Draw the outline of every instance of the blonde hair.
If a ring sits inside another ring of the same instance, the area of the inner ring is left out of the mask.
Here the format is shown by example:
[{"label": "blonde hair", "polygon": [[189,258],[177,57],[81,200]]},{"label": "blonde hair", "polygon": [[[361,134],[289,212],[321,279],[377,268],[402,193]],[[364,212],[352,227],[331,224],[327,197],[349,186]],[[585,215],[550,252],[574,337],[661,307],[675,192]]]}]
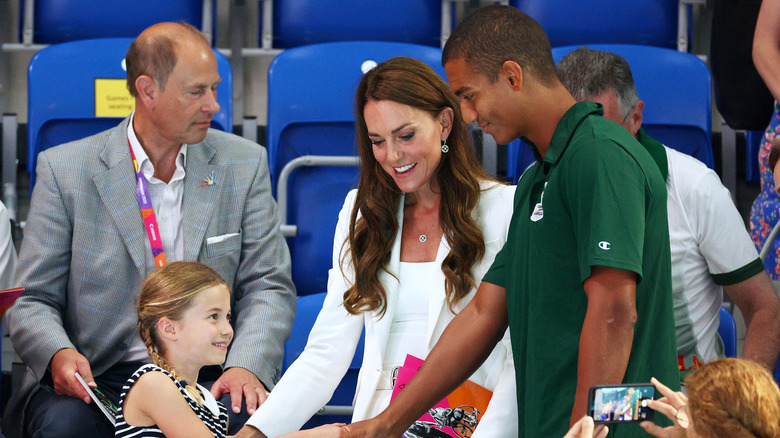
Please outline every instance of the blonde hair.
[{"label": "blonde hair", "polygon": [[[142,286],[137,307],[138,319],[137,325],[139,334],[155,364],[171,373],[178,380],[182,380],[178,374],[163,357],[165,353],[156,328],[159,321],[164,317],[176,321],[180,320],[197,294],[206,289],[216,286],[224,286],[230,293],[230,287],[219,274],[204,264],[197,262],[172,262],[158,269],[148,276]],[[202,404],[202,395],[195,385],[186,384],[186,389],[198,403]]]},{"label": "blonde hair", "polygon": [[686,382],[689,398],[689,410],[694,429],[700,435],[708,437],[719,437],[740,438],[744,437],[775,438],[780,437],[780,389],[770,373],[762,366],[750,360],[728,358],[709,363],[687,377]]}]

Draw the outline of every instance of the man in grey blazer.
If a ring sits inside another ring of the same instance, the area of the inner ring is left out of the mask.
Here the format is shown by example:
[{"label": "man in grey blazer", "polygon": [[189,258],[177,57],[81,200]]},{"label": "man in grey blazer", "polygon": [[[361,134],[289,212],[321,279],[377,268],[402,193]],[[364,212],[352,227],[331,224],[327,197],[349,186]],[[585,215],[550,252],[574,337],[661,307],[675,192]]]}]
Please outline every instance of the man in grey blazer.
[{"label": "man in grey blazer", "polygon": [[[27,289],[7,315],[14,347],[28,368],[20,389],[13,394],[5,415],[5,432],[15,437],[24,429],[27,436],[113,436],[113,429],[89,400],[87,392],[76,382],[76,371],[88,382],[96,382],[115,402],[124,382],[149,355],[136,332],[136,303],[142,280],[155,269],[151,240],[139,207],[138,186],[147,185],[159,227],[159,235],[167,261],[198,260],[218,271],[231,286],[235,335],[224,369],[210,390],[234,412],[241,410],[243,400],[250,415],[279,378],[284,344],[289,335],[295,311],[295,291],[289,274],[290,260],[271,193],[265,149],[240,137],[208,129],[213,114],[219,111],[215,89],[220,80],[214,55],[202,34],[188,25],[164,23],[147,28],[132,44],[127,55],[128,87],[136,102],[136,111],[112,130],[44,151],[38,156],[37,176],[15,281]],[[136,174],[131,151],[137,160],[141,174]]]}]

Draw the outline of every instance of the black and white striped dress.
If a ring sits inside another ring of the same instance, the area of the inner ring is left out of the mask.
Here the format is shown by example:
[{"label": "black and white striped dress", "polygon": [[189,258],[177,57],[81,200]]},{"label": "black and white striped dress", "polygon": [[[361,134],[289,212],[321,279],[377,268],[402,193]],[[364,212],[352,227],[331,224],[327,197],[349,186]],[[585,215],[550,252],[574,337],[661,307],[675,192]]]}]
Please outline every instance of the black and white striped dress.
[{"label": "black and white striped dress", "polygon": [[121,392],[116,419],[115,437],[149,438],[166,437],[157,426],[136,427],[126,423],[123,413],[123,403],[128,392],[137,379],[142,375],[151,371],[159,371],[168,376],[175,384],[193,411],[204,423],[216,438],[226,438],[227,428],[227,411],[223,404],[216,400],[209,391],[198,384],[198,387],[203,395],[203,405],[199,405],[192,397],[181,382],[177,380],[167,371],[153,364],[146,364],[141,367],[128,379]]}]

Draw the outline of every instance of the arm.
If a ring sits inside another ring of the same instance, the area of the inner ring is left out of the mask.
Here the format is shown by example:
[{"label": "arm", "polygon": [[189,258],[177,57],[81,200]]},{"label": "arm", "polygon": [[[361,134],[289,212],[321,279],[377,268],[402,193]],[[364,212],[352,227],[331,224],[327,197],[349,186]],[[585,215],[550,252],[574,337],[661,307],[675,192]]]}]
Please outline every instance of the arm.
[{"label": "arm", "polygon": [[588,298],[588,304],[580,339],[577,378],[577,387],[570,425],[574,425],[577,420],[586,413],[588,392],[591,386],[598,384],[621,383],[626,370],[633,340],[633,329],[637,318],[636,307],[636,276],[634,272],[600,266],[593,266],[591,275],[584,283],[585,292]]},{"label": "arm", "polygon": [[210,438],[214,436],[202,420],[196,415],[172,380],[162,372],[156,371],[150,371],[139,377],[127,394],[122,406],[125,422],[136,427],[157,425],[167,438]]},{"label": "arm", "polygon": [[[295,290],[290,275],[290,259],[288,250],[279,228],[279,220],[276,203],[272,198],[265,150],[256,146],[250,150],[260,156],[251,158],[258,163],[251,180],[245,181],[249,186],[244,203],[241,222],[242,244],[240,260],[236,273],[234,288],[235,337],[224,367],[229,368],[212,387],[212,393],[217,397],[229,391],[233,410],[240,409],[242,395],[247,398],[247,409],[251,413],[265,396],[266,388],[270,390],[278,379],[282,364],[284,341],[288,338],[295,315]],[[239,172],[244,168],[239,167],[234,171]]]},{"label": "arm", "polygon": [[387,409],[373,419],[349,425],[349,437],[390,436],[401,436],[408,427],[438,401],[442,399],[470,376],[485,359],[504,334],[507,327],[507,315],[505,289],[490,283],[482,281],[474,299],[450,323],[418,372],[404,390],[400,392]]},{"label": "arm", "polygon": [[780,2],[772,0],[762,2],[755,29],[752,54],[754,63],[758,72],[771,92],[776,101],[780,101],[780,59]]},{"label": "arm", "polygon": [[747,330],[744,347],[744,358],[757,361],[771,371],[775,369],[780,351],[780,301],[766,273],[763,271],[746,280],[732,285],[724,286],[725,290],[742,312],[746,322]]},{"label": "arm", "polygon": [[[343,275],[339,263],[342,245],[347,234],[349,219],[354,203],[355,191],[348,195],[340,214],[334,237],[333,266],[329,273],[327,295],[310,333],[305,349],[285,373],[266,402],[252,416],[237,437],[274,437],[297,430],[329,400],[352,361],[364,324],[364,315],[349,315],[343,307],[343,293],[347,289],[345,275],[352,277],[348,269]],[[369,336],[365,342],[372,342]]]},{"label": "arm", "polygon": [[25,287],[25,292],[7,313],[7,319],[13,345],[25,364],[31,368],[35,376],[40,379],[50,365],[57,394],[74,396],[88,402],[89,396],[75,378],[75,371],[79,371],[87,382],[92,382],[90,366],[86,358],[79,353],[63,327],[64,314],[68,300],[67,293],[71,255],[72,223],[47,153],[39,154],[37,169],[38,180],[34,190],[23,243],[21,248],[16,279],[17,284]]}]

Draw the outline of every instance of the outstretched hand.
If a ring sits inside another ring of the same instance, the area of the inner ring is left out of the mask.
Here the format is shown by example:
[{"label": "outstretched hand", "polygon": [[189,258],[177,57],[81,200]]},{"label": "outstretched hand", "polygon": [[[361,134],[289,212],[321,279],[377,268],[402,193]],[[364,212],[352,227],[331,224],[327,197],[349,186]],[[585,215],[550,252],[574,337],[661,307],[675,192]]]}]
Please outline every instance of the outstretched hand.
[{"label": "outstretched hand", "polygon": [[660,393],[664,396],[661,399],[648,401],[648,406],[657,412],[661,413],[675,423],[671,426],[663,428],[649,421],[645,421],[639,424],[648,434],[661,438],[685,438],[687,425],[680,425],[678,421],[678,411],[687,406],[688,398],[681,392],[677,392],[673,391],[653,377],[651,381]]}]

